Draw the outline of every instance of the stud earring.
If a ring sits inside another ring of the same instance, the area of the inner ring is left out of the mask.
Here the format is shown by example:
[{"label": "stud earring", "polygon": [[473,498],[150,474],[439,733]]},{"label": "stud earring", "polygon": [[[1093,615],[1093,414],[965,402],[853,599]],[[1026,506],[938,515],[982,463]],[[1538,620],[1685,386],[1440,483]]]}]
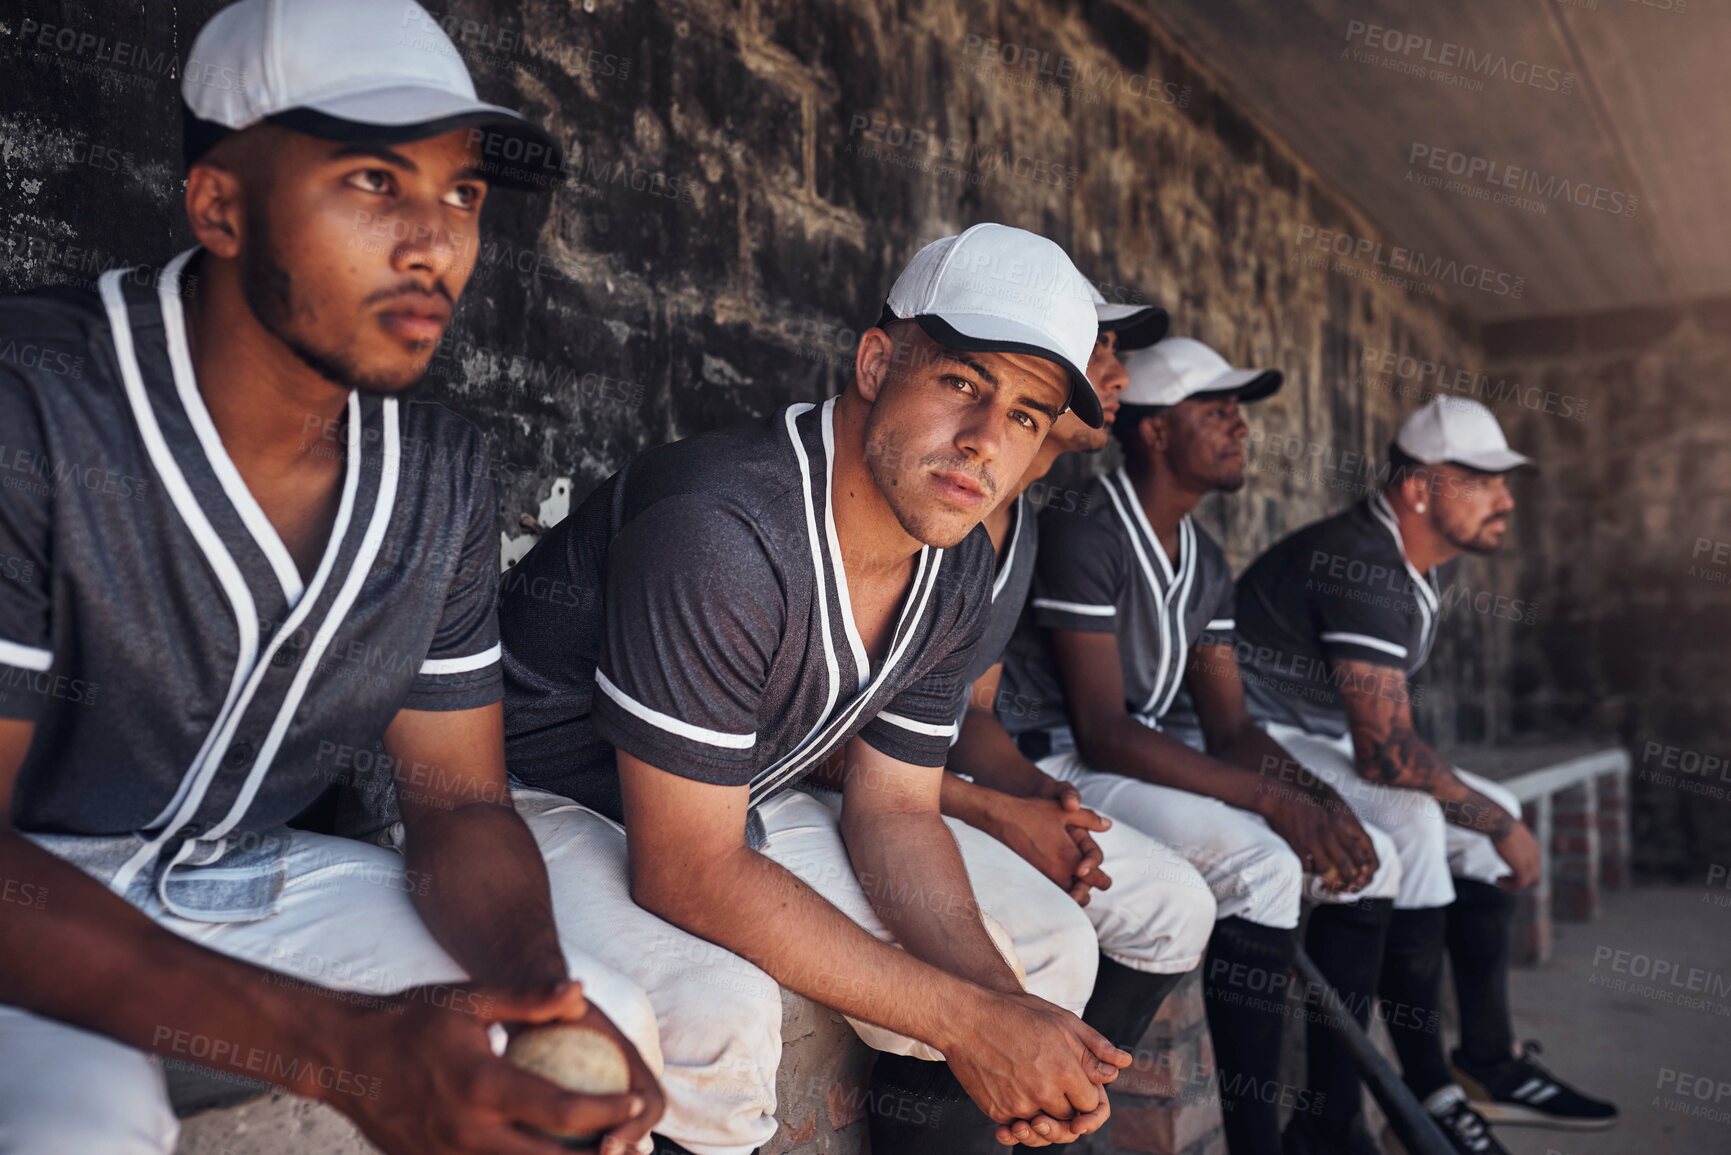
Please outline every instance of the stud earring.
[{"label": "stud earring", "polygon": [[1415,504],[1415,511],[1420,514],[1425,513],[1427,508],[1426,504],[1422,502]]}]

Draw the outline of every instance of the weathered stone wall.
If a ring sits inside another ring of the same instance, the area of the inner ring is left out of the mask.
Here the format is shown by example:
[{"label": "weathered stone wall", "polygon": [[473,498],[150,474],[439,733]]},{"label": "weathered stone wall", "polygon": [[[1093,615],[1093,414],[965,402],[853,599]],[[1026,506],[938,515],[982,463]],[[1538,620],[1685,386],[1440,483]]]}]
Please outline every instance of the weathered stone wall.
[{"label": "weathered stone wall", "polygon": [[[552,195],[494,197],[478,270],[426,388],[478,421],[494,439],[505,531],[516,536],[563,476],[579,499],[637,449],[833,391],[847,378],[857,331],[872,322],[897,268],[922,242],[989,218],[1041,231],[1060,241],[1112,299],[1157,301],[1174,311],[1175,331],[1203,337],[1232,357],[1285,368],[1291,384],[1255,414],[1260,463],[1246,492],[1205,512],[1236,565],[1283,532],[1340,506],[1363,490],[1363,467],[1349,455],[1379,451],[1413,399],[1390,376],[1362,373],[1366,349],[1474,365],[1474,341],[1438,286],[1403,282],[1372,261],[1332,256],[1333,237],[1379,242],[1378,229],[1251,119],[1138,6],[1115,3],[768,3],[715,0],[455,0],[440,11],[484,93],[545,120],[570,146],[568,177]],[[52,280],[91,280],[102,267],[157,258],[188,242],[179,207],[177,64],[217,0],[131,7],[25,0],[22,13],[0,17],[5,173],[0,179],[0,291]],[[1463,614],[1459,645],[1445,646],[1431,715],[1444,736],[1485,734],[1493,706],[1447,686],[1483,686],[1498,643],[1486,620]],[[405,9],[404,40],[422,42],[427,28]]]},{"label": "weathered stone wall", "polygon": [[[480,265],[427,387],[487,430],[497,457],[503,533],[521,536],[526,515],[554,518],[640,448],[833,392],[846,380],[858,331],[873,321],[896,270],[924,242],[982,220],[999,220],[1053,236],[1113,300],[1153,300],[1173,310],[1176,331],[1206,339],[1233,359],[1285,369],[1288,388],[1253,413],[1255,470],[1242,494],[1209,502],[1202,517],[1240,567],[1277,536],[1359,498],[1401,415],[1418,403],[1410,381],[1373,367],[1385,352],[1477,369],[1476,339],[1439,286],[1405,281],[1374,260],[1334,255],[1383,241],[1379,229],[1229,98],[1209,71],[1178,47],[1141,5],[1112,2],[844,0],[454,0],[441,8],[485,95],[544,119],[569,146],[571,171],[552,195],[494,197]],[[179,207],[177,62],[218,0],[153,1],[124,9],[72,0],[24,0],[0,17],[0,292],[48,281],[92,280],[104,267],[159,258],[188,242]],[[1440,649],[1424,713],[1440,738],[1472,740],[1506,729],[1493,688],[1508,683],[1509,624],[1485,613],[1459,613]],[[1166,1117],[1151,1099],[1116,1137],[1125,1151],[1180,1133],[1186,1150],[1217,1150],[1219,1138],[1194,1100],[1180,1094]],[[813,1143],[839,1143],[825,1127],[853,1108],[819,1098],[816,1079],[786,1102],[789,1121],[819,1120]],[[1462,576],[1476,587],[1494,579],[1476,562]],[[403,36],[412,42],[426,31],[406,12]],[[1100,463],[1066,465],[1060,486]]]},{"label": "weathered stone wall", "polygon": [[1527,397],[1584,400],[1587,420],[1574,421],[1532,406],[1519,407],[1511,436],[1532,446],[1545,467],[1517,518],[1514,593],[1542,607],[1538,628],[1519,630],[1502,678],[1515,727],[1525,732],[1614,734],[1634,756],[1633,855],[1637,869],[1704,882],[1711,864],[1731,862],[1731,665],[1731,477],[1731,300],[1711,300],[1684,307],[1491,327],[1484,335],[1493,378],[1518,386]]}]

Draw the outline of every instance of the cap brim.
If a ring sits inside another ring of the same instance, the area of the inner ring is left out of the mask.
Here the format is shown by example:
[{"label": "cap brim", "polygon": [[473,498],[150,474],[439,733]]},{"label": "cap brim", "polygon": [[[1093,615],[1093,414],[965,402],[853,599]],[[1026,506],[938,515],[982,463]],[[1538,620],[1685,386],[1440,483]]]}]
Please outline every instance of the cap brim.
[{"label": "cap brim", "polygon": [[1036,356],[1060,365],[1070,377],[1070,394],[1067,406],[1086,424],[1095,429],[1104,428],[1104,415],[1098,397],[1082,368],[1050,348],[1044,335],[1034,329],[1003,318],[970,315],[963,321],[973,332],[965,332],[949,319],[937,314],[923,314],[913,318],[931,339],[944,346],[971,351],[985,351]]},{"label": "cap brim", "polygon": [[1447,463],[1457,465],[1477,472],[1489,474],[1502,474],[1521,469],[1538,469],[1533,459],[1507,448],[1499,450],[1488,450],[1470,457],[1450,458]]},{"label": "cap brim", "polygon": [[1237,369],[1223,375],[1186,399],[1231,396],[1240,403],[1252,403],[1265,399],[1278,391],[1284,382],[1283,371],[1271,369]]},{"label": "cap brim", "polygon": [[524,189],[549,189],[564,182],[563,150],[550,134],[510,109],[471,99],[438,87],[406,85],[359,92],[279,112],[265,118],[267,122],[327,140],[360,144],[391,144],[412,142],[463,129],[479,129],[485,134],[478,170],[493,185]]},{"label": "cap brim", "polygon": [[1148,347],[1163,339],[1170,329],[1170,316],[1166,310],[1157,306],[1104,304],[1095,306],[1101,332],[1113,332],[1117,334],[1117,349],[1124,351]]}]

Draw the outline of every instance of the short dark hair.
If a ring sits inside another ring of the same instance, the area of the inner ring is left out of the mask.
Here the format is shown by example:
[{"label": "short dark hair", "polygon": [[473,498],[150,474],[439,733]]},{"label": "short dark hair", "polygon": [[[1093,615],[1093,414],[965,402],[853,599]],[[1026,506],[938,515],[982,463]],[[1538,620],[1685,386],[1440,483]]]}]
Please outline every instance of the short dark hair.
[{"label": "short dark hair", "polygon": [[1122,403],[1111,427],[1112,433],[1126,453],[1140,452],[1137,433],[1143,421],[1166,411],[1171,406]]},{"label": "short dark hair", "polygon": [[1426,465],[1401,448],[1397,441],[1391,439],[1387,451],[1389,467],[1387,485],[1391,487],[1400,485],[1409,474]]}]

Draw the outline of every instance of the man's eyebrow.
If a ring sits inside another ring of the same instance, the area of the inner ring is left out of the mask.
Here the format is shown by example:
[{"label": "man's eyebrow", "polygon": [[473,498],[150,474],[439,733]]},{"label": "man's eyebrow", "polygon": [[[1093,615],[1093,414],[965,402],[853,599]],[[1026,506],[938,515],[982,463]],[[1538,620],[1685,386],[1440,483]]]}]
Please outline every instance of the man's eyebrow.
[{"label": "man's eyebrow", "polygon": [[1061,414],[1062,410],[1036,398],[1030,393],[1024,391],[1018,398],[1018,403],[1044,414],[1050,419],[1055,422]]},{"label": "man's eyebrow", "polygon": [[965,352],[946,347],[939,346],[939,354],[941,358],[958,362],[970,368],[976,373],[988,384],[995,388],[1000,384],[994,374],[981,362]]},{"label": "man's eyebrow", "polygon": [[356,144],[344,146],[331,154],[331,159],[344,159],[367,158],[376,159],[412,173],[418,173],[419,169],[417,164],[405,155],[392,149],[379,145]]}]

